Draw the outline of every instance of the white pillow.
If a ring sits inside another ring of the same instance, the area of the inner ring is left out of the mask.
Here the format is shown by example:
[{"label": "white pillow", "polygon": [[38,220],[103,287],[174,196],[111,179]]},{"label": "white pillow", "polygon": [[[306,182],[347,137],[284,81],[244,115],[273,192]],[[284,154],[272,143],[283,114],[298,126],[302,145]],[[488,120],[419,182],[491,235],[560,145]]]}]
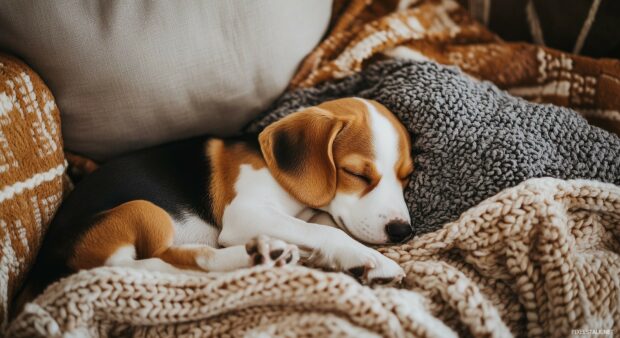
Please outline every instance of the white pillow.
[{"label": "white pillow", "polygon": [[21,57],[40,74],[55,96],[61,111],[65,148],[100,160],[130,150],[201,134],[228,135],[237,131],[282,92],[302,59],[317,44],[327,28],[331,10],[331,0],[191,1],[10,1],[4,2],[0,11],[0,48]]}]

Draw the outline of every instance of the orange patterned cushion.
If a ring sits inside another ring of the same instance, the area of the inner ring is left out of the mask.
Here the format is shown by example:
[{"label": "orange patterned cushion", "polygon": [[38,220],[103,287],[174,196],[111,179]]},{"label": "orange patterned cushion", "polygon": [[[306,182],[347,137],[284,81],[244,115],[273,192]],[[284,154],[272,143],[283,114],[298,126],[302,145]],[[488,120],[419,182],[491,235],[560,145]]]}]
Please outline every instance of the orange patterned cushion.
[{"label": "orange patterned cushion", "polygon": [[13,58],[0,55],[0,333],[6,325],[10,303],[34,259],[46,229],[53,215],[57,209],[68,186],[64,173],[66,168],[62,143],[59,112],[51,93],[40,78],[30,69],[21,62]]}]

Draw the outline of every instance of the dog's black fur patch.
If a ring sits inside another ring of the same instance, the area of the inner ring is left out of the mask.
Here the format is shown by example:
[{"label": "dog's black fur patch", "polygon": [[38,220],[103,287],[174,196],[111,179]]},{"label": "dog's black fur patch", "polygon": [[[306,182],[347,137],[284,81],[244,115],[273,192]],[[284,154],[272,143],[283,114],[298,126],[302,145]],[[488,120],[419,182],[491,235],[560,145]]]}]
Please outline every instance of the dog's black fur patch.
[{"label": "dog's black fur patch", "polygon": [[295,172],[299,170],[302,163],[302,160],[305,155],[305,151],[303,134],[299,134],[294,136],[287,132],[281,131],[274,134],[273,149],[274,155],[277,165],[282,171],[291,172]]}]

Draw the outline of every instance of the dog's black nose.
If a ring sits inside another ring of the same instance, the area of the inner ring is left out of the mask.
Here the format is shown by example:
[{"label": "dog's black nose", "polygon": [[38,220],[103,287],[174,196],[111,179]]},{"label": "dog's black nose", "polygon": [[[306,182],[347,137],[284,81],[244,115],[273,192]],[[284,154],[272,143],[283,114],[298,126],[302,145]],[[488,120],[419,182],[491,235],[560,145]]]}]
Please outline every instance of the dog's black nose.
[{"label": "dog's black nose", "polygon": [[411,225],[404,221],[399,220],[395,221],[392,221],[386,225],[385,231],[388,235],[390,241],[395,243],[402,242],[409,238],[413,233]]}]

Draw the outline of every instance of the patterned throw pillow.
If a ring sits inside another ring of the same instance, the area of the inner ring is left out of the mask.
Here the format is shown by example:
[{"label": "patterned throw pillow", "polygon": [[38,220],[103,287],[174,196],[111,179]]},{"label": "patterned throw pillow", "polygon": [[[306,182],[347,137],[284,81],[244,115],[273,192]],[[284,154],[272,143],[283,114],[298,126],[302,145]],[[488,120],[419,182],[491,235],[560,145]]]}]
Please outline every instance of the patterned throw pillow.
[{"label": "patterned throw pillow", "polygon": [[68,190],[69,183],[64,174],[66,168],[61,135],[59,111],[49,90],[38,76],[21,62],[11,57],[0,55],[0,336],[6,325],[10,304],[34,259],[46,229],[53,215],[61,202],[64,192]]}]

